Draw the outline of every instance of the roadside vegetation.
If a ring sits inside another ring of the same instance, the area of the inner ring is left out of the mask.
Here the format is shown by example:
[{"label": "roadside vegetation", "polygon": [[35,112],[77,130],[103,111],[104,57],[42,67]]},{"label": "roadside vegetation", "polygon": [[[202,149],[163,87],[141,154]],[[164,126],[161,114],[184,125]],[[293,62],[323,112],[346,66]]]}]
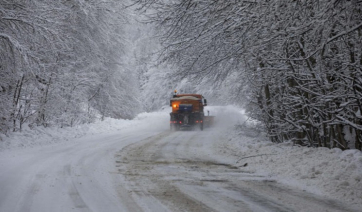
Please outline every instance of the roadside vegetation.
[{"label": "roadside vegetation", "polygon": [[362,149],[362,48],[362,2],[357,0],[345,1],[336,0],[300,1],[202,1],[187,0],[183,1],[139,0],[138,5],[140,11],[153,11],[148,17],[158,25],[163,47],[161,57],[165,61],[177,64],[178,69],[172,75],[196,82],[194,88],[206,91],[211,86],[220,99],[241,104],[246,108],[250,116],[262,122],[271,140],[275,142],[293,141],[298,144],[316,147],[323,147],[347,149],[351,148]]},{"label": "roadside vegetation", "polygon": [[357,0],[280,1],[227,1],[185,0],[167,1],[159,0],[95,1],[70,0],[40,1],[3,0],[0,4],[0,134],[21,131],[23,127],[48,126],[65,127],[102,120],[106,117],[129,120],[142,111],[155,111],[166,105],[172,91],[177,88],[180,93],[202,93],[214,105],[239,105],[246,109],[249,117],[262,123],[271,140],[276,143],[288,141],[307,146],[362,150],[362,2]]}]

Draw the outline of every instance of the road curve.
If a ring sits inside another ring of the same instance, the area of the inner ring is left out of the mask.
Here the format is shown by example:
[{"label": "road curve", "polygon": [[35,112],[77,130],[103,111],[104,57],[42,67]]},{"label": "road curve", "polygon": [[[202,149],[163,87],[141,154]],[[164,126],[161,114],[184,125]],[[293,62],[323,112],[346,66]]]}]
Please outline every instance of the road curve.
[{"label": "road curve", "polygon": [[223,138],[219,137],[217,132],[210,130],[202,132],[198,131],[166,132],[150,137],[140,142],[127,146],[118,152],[116,158],[116,166],[123,179],[123,183],[134,199],[144,211],[157,211],[161,208],[165,211],[274,211],[280,212],[285,211],[331,211],[357,211],[340,202],[325,198],[283,185],[270,179],[266,176],[260,176],[243,170],[243,167],[238,167],[231,163],[223,157],[218,155],[215,146],[219,142],[223,142]]},{"label": "road curve", "polygon": [[0,152],[0,212],[85,211],[189,211],[355,211],[336,201],[327,199],[293,188],[282,185],[266,177],[247,172],[242,167],[236,166],[225,157],[218,154],[217,144],[225,141],[216,130],[171,132],[165,129],[159,130],[132,129],[104,135],[95,135],[72,141],[49,145],[30,148],[9,150]]},{"label": "road curve", "polygon": [[93,135],[71,141],[48,145],[22,149],[13,149],[0,152],[0,212],[39,212],[90,211],[140,211],[140,209],[130,196],[126,190],[122,190],[122,185],[120,182],[119,176],[114,165],[115,155],[117,151],[127,145],[144,139],[158,133],[153,131],[144,131],[141,133],[137,129],[103,135]]}]

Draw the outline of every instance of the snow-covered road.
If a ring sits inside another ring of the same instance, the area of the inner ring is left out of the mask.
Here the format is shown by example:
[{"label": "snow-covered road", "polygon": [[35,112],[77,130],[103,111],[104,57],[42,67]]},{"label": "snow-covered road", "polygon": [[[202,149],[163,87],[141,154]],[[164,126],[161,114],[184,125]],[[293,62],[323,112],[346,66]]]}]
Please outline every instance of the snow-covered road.
[{"label": "snow-covered road", "polygon": [[230,159],[218,154],[215,147],[223,138],[213,131],[199,132],[164,132],[137,143],[128,146],[117,153],[117,161],[118,173],[122,176],[124,184],[132,197],[144,211],[268,211],[355,211],[347,206],[334,200],[326,199],[299,189],[288,187],[268,178],[270,177],[251,173],[243,168],[248,165],[236,166]]},{"label": "snow-covered road", "polygon": [[[53,145],[6,152],[1,152],[0,175],[0,211],[6,212],[17,211],[89,211],[125,211],[126,208],[133,205],[127,203],[128,199],[127,191],[122,192],[121,188],[122,186],[115,168],[114,161],[115,153],[128,144],[142,140],[155,133],[152,132],[136,133],[136,131],[131,130],[128,134],[124,135],[119,133],[114,135],[86,137],[74,143],[58,144]],[[116,192],[121,192],[121,196]]]},{"label": "snow-covered road", "polygon": [[153,121],[155,117],[132,121],[131,127],[125,127],[118,131],[86,136],[68,141],[22,148],[10,148],[0,152],[0,212],[32,211],[36,212],[49,211],[182,211],[359,211],[356,207],[293,187],[281,183],[267,175],[249,170],[253,164],[237,163],[238,158],[228,153],[228,149],[221,148],[226,141],[225,128],[211,128],[204,131],[192,131],[170,132],[167,125],[158,125],[168,118],[167,114],[159,117],[159,121]]}]

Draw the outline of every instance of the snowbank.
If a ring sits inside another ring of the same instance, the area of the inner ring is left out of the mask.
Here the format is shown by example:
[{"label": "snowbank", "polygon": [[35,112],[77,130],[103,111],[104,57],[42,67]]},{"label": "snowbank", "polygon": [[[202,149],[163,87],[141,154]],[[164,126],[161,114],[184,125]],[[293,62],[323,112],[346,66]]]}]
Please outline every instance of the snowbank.
[{"label": "snowbank", "polygon": [[267,176],[273,179],[291,186],[295,186],[313,193],[326,196],[331,198],[343,200],[355,205],[362,207],[362,152],[355,150],[351,150],[341,151],[340,149],[314,148],[303,147],[287,143],[276,144],[271,142],[265,137],[258,132],[249,128],[235,129],[229,130],[227,142],[219,144],[220,152],[235,158],[235,164],[240,167],[243,167],[243,170]]},{"label": "snowbank", "polygon": [[[149,130],[161,130],[165,128],[165,123],[168,123],[169,115],[164,110],[159,112],[147,113],[142,113],[135,117],[134,120],[122,120],[107,118],[103,121],[97,121],[94,123],[81,125],[74,127],[64,127],[66,128],[50,127],[46,128],[42,127],[36,127],[33,129],[26,128],[22,130],[22,132],[11,133],[8,137],[3,137],[0,141],[0,151],[7,149],[23,148],[27,148],[35,146],[39,146],[62,142],[74,142],[75,138],[80,138],[86,136],[91,136],[96,134],[115,133],[126,129],[142,127],[142,125],[146,125]],[[166,126],[168,130],[168,125],[166,125]]]}]

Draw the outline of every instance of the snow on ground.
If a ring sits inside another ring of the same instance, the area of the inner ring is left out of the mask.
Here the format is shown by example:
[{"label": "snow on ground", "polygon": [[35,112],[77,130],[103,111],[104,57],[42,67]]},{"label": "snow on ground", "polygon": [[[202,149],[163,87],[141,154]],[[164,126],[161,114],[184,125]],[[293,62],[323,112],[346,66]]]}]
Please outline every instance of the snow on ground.
[{"label": "snow on ground", "polygon": [[[222,155],[224,160],[233,163],[247,171],[268,176],[272,179],[289,185],[298,187],[313,193],[345,201],[357,206],[362,206],[362,152],[355,150],[342,151],[338,149],[316,148],[301,147],[290,143],[275,144],[269,141],[261,132],[254,128],[250,129],[250,123],[243,114],[242,110],[232,106],[224,107],[210,107],[206,109],[213,115],[217,116],[217,123],[220,133],[223,133],[226,140],[217,144],[215,147],[216,151]],[[63,142],[76,142],[79,137],[95,135],[95,134],[118,133],[123,130],[147,126],[151,130],[168,130],[169,111],[166,109],[158,112],[140,114],[133,120],[121,120],[107,119],[91,124],[87,124],[71,128],[43,128],[39,127],[33,130],[27,129],[20,133],[14,133],[0,141],[0,152],[8,150],[15,151],[20,148],[21,149]],[[239,126],[235,128],[235,123]]]},{"label": "snow on ground", "polygon": [[36,127],[33,129],[25,128],[20,132],[12,133],[7,137],[3,136],[0,140],[0,152],[6,149],[23,148],[27,148],[35,146],[40,146],[54,143],[65,142],[74,142],[75,139],[81,137],[99,134],[113,133],[117,133],[120,131],[142,126],[149,125],[148,129],[163,130],[168,129],[168,125],[164,124],[169,122],[169,114],[165,111],[159,111],[161,112],[145,113],[141,113],[132,120],[120,120],[107,118],[103,121],[98,121],[94,123],[81,125],[74,127],[67,127],[63,128],[51,127],[46,128],[42,127]]},{"label": "snow on ground", "polygon": [[317,148],[302,147],[288,143],[275,144],[267,140],[260,137],[253,138],[245,135],[241,132],[234,132],[229,137],[229,142],[219,145],[227,149],[226,154],[231,154],[237,157],[236,164],[240,166],[246,166],[245,170],[269,176],[278,181],[292,186],[296,186],[310,192],[349,202],[358,205],[362,206],[362,153],[357,150],[350,150],[342,151],[339,149]]},{"label": "snow on ground", "polygon": [[[255,123],[247,121],[242,110],[232,107],[225,108],[217,108],[216,113],[220,113],[224,118],[222,125],[226,125],[227,121],[231,119],[238,120],[238,126],[231,127],[228,124],[228,129],[224,131],[227,136],[227,142],[219,143],[217,149],[227,157],[235,158],[234,163],[248,171],[268,176],[273,179],[291,186],[295,186],[315,194],[328,196],[328,197],[345,201],[357,206],[362,206],[362,152],[357,150],[349,150],[343,151],[339,149],[317,148],[311,148],[295,145],[291,142],[277,144],[269,141],[254,125]],[[239,113],[239,119],[236,114]]]}]

